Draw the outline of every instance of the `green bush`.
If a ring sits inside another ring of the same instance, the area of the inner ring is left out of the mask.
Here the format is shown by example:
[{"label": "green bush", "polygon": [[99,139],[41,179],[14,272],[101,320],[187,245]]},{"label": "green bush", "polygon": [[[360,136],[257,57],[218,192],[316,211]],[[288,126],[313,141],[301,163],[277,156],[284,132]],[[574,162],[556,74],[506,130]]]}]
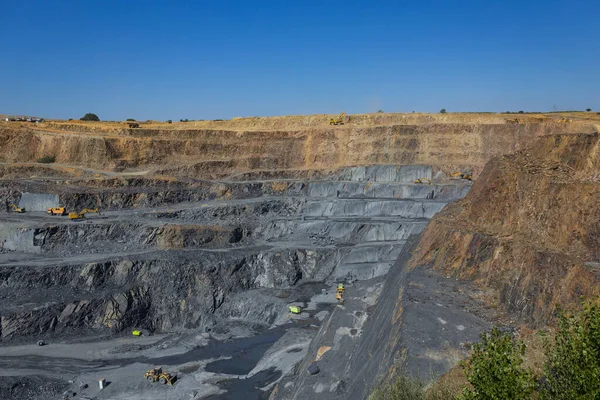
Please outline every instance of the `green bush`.
[{"label": "green bush", "polygon": [[443,107],[440,111],[440,113],[443,113],[441,114],[446,113],[446,109],[444,108]]},{"label": "green bush", "polygon": [[36,161],[39,163],[54,163],[55,161],[55,156],[45,155]]},{"label": "green bush", "polygon": [[586,303],[580,313],[568,315],[559,309],[558,330],[552,346],[549,346],[546,353],[547,359],[544,366],[545,381],[540,390],[540,399],[600,399],[600,309],[596,304]]},{"label": "green bush", "polygon": [[136,120],[132,118],[128,118],[127,120],[126,118],[126,121],[135,122]]},{"label": "green bush", "polygon": [[379,385],[368,398],[370,400],[425,400],[425,385],[420,380],[412,378],[404,374],[400,374],[393,379],[393,380],[386,384]]},{"label": "green bush", "polygon": [[524,114],[524,112],[525,111],[521,110],[517,112],[520,114]]},{"label": "green bush", "polygon": [[377,111],[377,113],[384,113],[384,111],[380,109],[380,110]]},{"label": "green bush", "polygon": [[593,110],[591,108],[587,108],[586,111],[586,112],[590,112]]},{"label": "green bush", "polygon": [[99,117],[95,114],[91,113],[87,113],[79,120],[86,121],[100,121]]},{"label": "green bush", "polygon": [[521,342],[513,339],[510,334],[501,332],[498,328],[494,328],[489,334],[485,333],[481,335],[482,342],[473,345],[473,351],[470,361],[461,363],[468,381],[473,387],[464,390],[459,399],[464,400],[483,400],[510,399],[517,400],[530,398],[534,388],[534,381],[532,372],[522,368],[525,345]]}]

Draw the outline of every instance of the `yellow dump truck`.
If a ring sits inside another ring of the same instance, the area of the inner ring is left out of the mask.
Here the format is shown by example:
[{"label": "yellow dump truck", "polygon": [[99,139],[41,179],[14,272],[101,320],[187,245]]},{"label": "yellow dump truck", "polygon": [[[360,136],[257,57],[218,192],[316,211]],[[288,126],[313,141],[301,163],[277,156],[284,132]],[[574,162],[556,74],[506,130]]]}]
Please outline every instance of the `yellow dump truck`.
[{"label": "yellow dump truck", "polygon": [[64,207],[56,207],[52,208],[48,208],[47,210],[47,213],[51,215],[57,215],[59,216],[66,215],[66,208]]}]

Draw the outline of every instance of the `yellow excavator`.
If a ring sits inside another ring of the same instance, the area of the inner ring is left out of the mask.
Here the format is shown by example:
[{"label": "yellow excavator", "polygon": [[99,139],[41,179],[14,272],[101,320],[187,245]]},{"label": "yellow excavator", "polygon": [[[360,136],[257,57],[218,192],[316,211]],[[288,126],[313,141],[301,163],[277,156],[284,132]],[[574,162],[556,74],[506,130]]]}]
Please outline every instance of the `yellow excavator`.
[{"label": "yellow excavator", "polygon": [[415,179],[414,182],[416,184],[427,184],[431,185],[432,184],[431,179],[427,178],[418,178],[420,179]]},{"label": "yellow excavator", "polygon": [[452,174],[451,175],[451,179],[461,179],[472,180],[472,173],[463,173],[459,171]]},{"label": "yellow excavator", "polygon": [[334,118],[330,119],[329,124],[332,125],[342,125],[345,123],[344,121],[346,114],[345,112],[341,112],[339,116],[336,118]]},{"label": "yellow excavator", "polygon": [[10,204],[10,207],[14,212],[19,213],[24,213],[26,211],[25,208],[16,206],[15,204]]},{"label": "yellow excavator", "polygon": [[100,217],[100,212],[99,208],[93,209],[86,208],[81,211],[82,212],[76,213],[77,212],[69,213],[69,218],[72,220],[80,220],[85,218],[85,214],[90,213],[97,213]]},{"label": "yellow excavator", "polygon": [[163,384],[167,384],[172,385],[176,380],[176,375],[172,375],[164,370],[160,367],[156,367],[147,371],[145,374],[145,378],[150,381],[155,382],[159,382]]},{"label": "yellow excavator", "polygon": [[51,215],[55,215],[62,216],[67,214],[66,209],[65,207],[52,207],[54,208],[49,208],[47,209],[47,213]]}]

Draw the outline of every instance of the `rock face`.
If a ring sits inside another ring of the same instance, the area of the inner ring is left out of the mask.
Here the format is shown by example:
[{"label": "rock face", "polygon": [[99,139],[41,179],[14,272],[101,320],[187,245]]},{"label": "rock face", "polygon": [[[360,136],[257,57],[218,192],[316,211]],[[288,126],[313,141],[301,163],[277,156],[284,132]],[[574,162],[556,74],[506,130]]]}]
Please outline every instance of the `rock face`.
[{"label": "rock face", "polygon": [[[210,178],[219,178],[240,170],[259,170],[324,168],[379,164],[412,165],[432,165],[437,167],[454,168],[469,167],[477,173],[490,157],[518,149],[530,143],[538,136],[560,132],[573,132],[576,128],[570,124],[535,123],[518,125],[509,125],[502,122],[479,124],[451,123],[437,123],[433,120],[429,124],[417,125],[405,124],[367,127],[346,125],[334,128],[306,128],[299,130],[246,131],[226,130],[205,130],[123,129],[116,131],[97,130],[85,133],[86,126],[74,125],[81,130],[75,134],[52,130],[20,128],[15,129],[6,124],[0,124],[0,162],[32,162],[47,154],[55,155],[57,163],[90,168],[119,170],[132,167],[162,165],[157,171],[165,175]],[[579,131],[594,132],[593,125],[577,124]]]},{"label": "rock face", "polygon": [[[0,298],[2,326],[0,339],[11,340],[40,335],[65,335],[107,331],[117,332],[136,327],[158,332],[186,329],[219,329],[220,325],[234,323],[266,328],[278,322],[287,311],[286,304],[300,300],[304,303],[311,292],[305,286],[335,281],[372,279],[385,275],[394,263],[406,240],[424,229],[428,219],[450,201],[465,194],[471,182],[440,180],[431,185],[414,184],[416,177],[435,178],[432,166],[374,166],[339,170],[314,181],[283,180],[210,182],[193,185],[180,183],[179,188],[206,200],[185,204],[176,200],[179,189],[168,184],[151,189],[152,180],[139,179],[130,191],[169,190],[174,196],[154,198],[164,201],[152,209],[125,209],[109,210],[77,222],[43,213],[7,214],[0,216],[4,221],[0,229]],[[118,197],[124,184],[118,180],[99,183],[84,180],[78,184],[103,185],[100,195]],[[67,191],[60,196],[84,205],[90,195]]]},{"label": "rock face", "polygon": [[[218,256],[208,253],[197,254],[197,259],[191,254],[168,253],[163,255],[151,254],[139,259],[132,257],[119,261],[115,260],[77,265],[37,267],[1,267],[2,299],[5,305],[12,299],[12,306],[5,308],[2,318],[1,338],[21,337],[49,333],[79,333],[86,329],[96,330],[109,329],[117,332],[125,328],[139,327],[154,331],[166,331],[176,328],[198,328],[214,325],[223,301],[234,302],[237,292],[263,287],[287,288],[296,283],[303,275],[302,264],[280,262],[290,268],[279,271],[271,267],[267,272],[258,256]],[[261,320],[252,321],[258,324],[268,325],[273,322],[277,312],[273,310]],[[53,303],[40,306],[47,299],[52,299]],[[297,255],[291,254],[287,259],[292,259]],[[245,315],[236,315],[241,321]]]},{"label": "rock face", "polygon": [[579,303],[581,296],[594,296],[600,293],[598,282],[600,254],[600,238],[598,228],[600,217],[599,203],[600,199],[600,161],[598,157],[599,134],[558,135],[541,138],[530,148],[493,160],[488,164],[468,195],[462,200],[448,207],[434,218],[425,231],[417,252],[412,262],[413,266],[431,264],[435,269],[461,278],[473,280],[480,286],[495,289],[499,302],[511,312],[535,325],[543,324],[551,317],[557,304],[568,307]]}]

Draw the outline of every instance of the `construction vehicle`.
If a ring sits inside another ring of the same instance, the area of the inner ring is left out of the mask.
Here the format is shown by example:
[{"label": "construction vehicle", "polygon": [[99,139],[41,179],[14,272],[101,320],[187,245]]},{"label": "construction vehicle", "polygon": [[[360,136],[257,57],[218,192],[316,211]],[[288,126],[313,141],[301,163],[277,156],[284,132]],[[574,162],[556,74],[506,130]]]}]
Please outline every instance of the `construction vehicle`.
[{"label": "construction vehicle", "polygon": [[145,377],[146,379],[153,382],[159,382],[163,384],[167,384],[172,385],[176,380],[176,375],[172,375],[165,371],[163,371],[161,367],[156,367],[152,369],[145,372]]},{"label": "construction vehicle", "polygon": [[15,204],[10,204],[10,207],[14,212],[19,213],[24,213],[26,211],[25,208],[16,206]]},{"label": "construction vehicle", "polygon": [[339,283],[336,289],[336,299],[338,303],[338,305],[343,305],[344,303],[344,299],[343,297],[345,292],[345,288],[343,284]]},{"label": "construction vehicle", "polygon": [[52,208],[48,208],[47,210],[47,213],[51,215],[55,215],[62,216],[67,214],[66,209],[65,207],[56,207]]},{"label": "construction vehicle", "polygon": [[472,173],[463,173],[459,171],[452,174],[451,175],[451,179],[461,179],[472,180]]},{"label": "construction vehicle", "polygon": [[416,184],[426,184],[424,183],[431,185],[431,179],[427,178],[418,178],[420,179],[415,179],[414,182]]},{"label": "construction vehicle", "polygon": [[129,128],[139,128],[139,124],[134,122],[129,122],[128,125]]},{"label": "construction vehicle", "polygon": [[297,306],[289,306],[289,312],[293,314],[300,314],[301,312],[301,308]]},{"label": "construction vehicle", "polygon": [[85,209],[78,213],[74,212],[73,213],[69,213],[69,218],[72,220],[80,220],[85,218],[85,214],[90,213],[96,213],[101,216],[100,211],[98,208],[94,209],[85,208]]},{"label": "construction vehicle", "polygon": [[345,112],[341,112],[339,116],[336,118],[334,118],[330,119],[329,124],[332,125],[342,125],[345,123],[344,121],[346,114]]},{"label": "construction vehicle", "polygon": [[556,121],[559,123],[570,123],[573,121],[570,119],[565,118],[567,117],[563,117],[560,119]]},{"label": "construction vehicle", "polygon": [[520,124],[520,122],[518,118],[514,118],[516,119],[510,119],[506,120],[506,123],[509,124]]}]

